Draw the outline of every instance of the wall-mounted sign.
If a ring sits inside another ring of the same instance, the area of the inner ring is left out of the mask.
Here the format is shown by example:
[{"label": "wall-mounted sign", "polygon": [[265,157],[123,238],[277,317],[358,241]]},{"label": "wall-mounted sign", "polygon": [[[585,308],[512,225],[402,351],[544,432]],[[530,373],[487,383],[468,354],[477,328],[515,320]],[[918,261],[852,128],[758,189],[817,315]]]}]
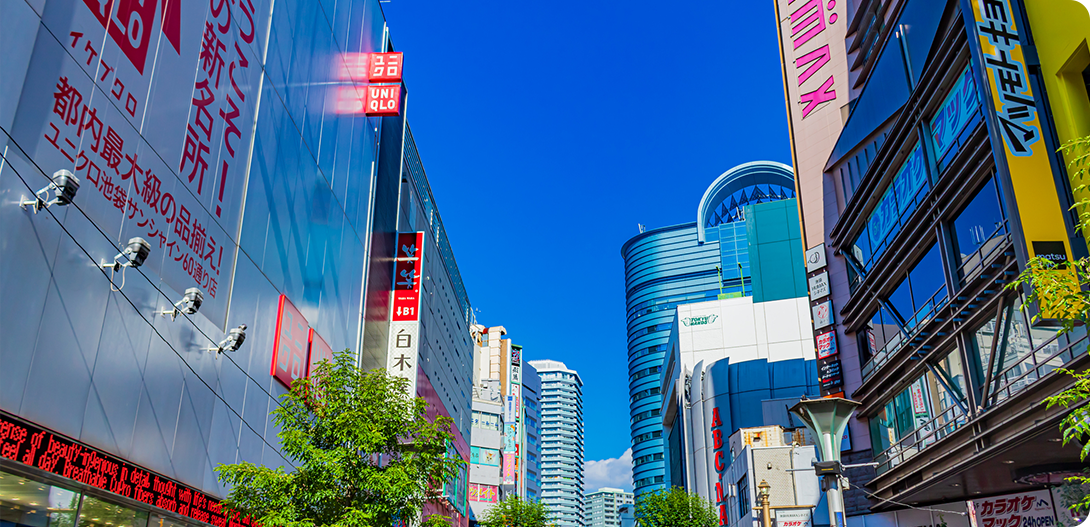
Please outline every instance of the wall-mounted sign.
[{"label": "wall-mounted sign", "polygon": [[369,85],[365,92],[365,99],[364,112],[368,117],[385,116],[396,116],[400,114],[401,85]]},{"label": "wall-mounted sign", "polygon": [[807,272],[813,272],[821,269],[826,266],[826,256],[824,242],[807,250],[805,254]]},{"label": "wall-mounted sign", "polygon": [[683,325],[687,327],[692,326],[708,325],[714,322],[719,316],[715,314],[708,314],[710,315],[689,317],[681,319]]},{"label": "wall-mounted sign", "polygon": [[826,301],[812,307],[812,313],[814,329],[820,329],[829,326],[834,322],[833,313],[833,306],[831,301]]},{"label": "wall-mounted sign", "polygon": [[309,353],[310,329],[307,321],[285,295],[280,295],[277,319],[275,329],[273,357],[270,374],[274,376],[286,387],[290,387],[293,381],[306,376],[309,365],[308,357]]},{"label": "wall-mounted sign", "polygon": [[713,407],[711,423],[709,429],[711,437],[711,442],[713,453],[713,467],[716,473],[715,479],[716,485],[714,502],[719,513],[721,525],[727,525],[728,519],[727,505],[728,493],[724,493],[722,480],[724,471],[728,468],[730,461],[726,458],[724,450],[725,446],[723,422],[720,416],[718,407]]},{"label": "wall-mounted sign", "polygon": [[817,300],[825,297],[830,294],[829,276],[827,271],[824,271],[814,276],[809,278],[810,300]]},{"label": "wall-mounted sign", "polygon": [[1066,269],[1068,260],[1067,254],[1064,242],[1060,241],[1032,241],[1032,249],[1035,256],[1043,258],[1053,263],[1057,269]]},{"label": "wall-mounted sign", "polygon": [[499,500],[499,490],[497,486],[483,484],[471,483],[469,486],[469,493],[468,497],[469,501],[492,503],[497,503]]},{"label": "wall-mounted sign", "polygon": [[818,364],[818,371],[819,383],[823,391],[833,389],[843,385],[843,379],[840,361],[835,358],[829,358],[827,359],[819,359]]},{"label": "wall-mounted sign", "polygon": [[0,456],[14,462],[34,467],[109,492],[209,524],[224,527],[241,527],[253,525],[250,519],[230,519],[220,504],[219,499],[116,457],[41,428],[19,418],[0,411]]},{"label": "wall-mounted sign", "polygon": [[816,335],[816,353],[818,359],[824,359],[837,354],[836,335],[835,330],[830,330]]},{"label": "wall-mounted sign", "polygon": [[308,379],[314,371],[318,363],[323,360],[327,360],[331,362],[334,360],[332,349],[320,335],[311,327],[309,337],[310,357],[307,370]]},{"label": "wall-mounted sign", "polygon": [[368,80],[373,83],[400,83],[402,80],[402,70],[403,52],[389,52],[387,53],[369,53],[369,57]]},{"label": "wall-mounted sign", "polygon": [[1022,526],[1053,526],[1057,524],[1050,492],[1046,490],[1040,490],[1031,492],[1012,494],[983,499],[976,499],[966,502],[969,515],[969,522],[971,527],[1001,527],[1017,525]]},{"label": "wall-mounted sign", "polygon": [[421,285],[423,278],[423,263],[422,256],[424,240],[424,232],[399,233],[397,239],[397,256],[395,260],[394,271],[392,314],[391,321],[418,321]]},{"label": "wall-mounted sign", "polygon": [[809,527],[811,520],[811,509],[775,509],[775,527]]}]

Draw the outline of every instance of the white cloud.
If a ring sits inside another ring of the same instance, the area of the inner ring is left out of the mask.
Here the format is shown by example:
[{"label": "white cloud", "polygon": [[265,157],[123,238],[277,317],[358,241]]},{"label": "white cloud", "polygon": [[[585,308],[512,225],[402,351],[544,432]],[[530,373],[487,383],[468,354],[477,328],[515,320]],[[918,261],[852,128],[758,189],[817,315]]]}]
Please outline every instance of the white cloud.
[{"label": "white cloud", "polygon": [[619,488],[631,492],[632,488],[632,449],[628,448],[619,458],[612,458],[600,460],[585,461],[584,474],[585,489],[589,493],[603,487]]}]

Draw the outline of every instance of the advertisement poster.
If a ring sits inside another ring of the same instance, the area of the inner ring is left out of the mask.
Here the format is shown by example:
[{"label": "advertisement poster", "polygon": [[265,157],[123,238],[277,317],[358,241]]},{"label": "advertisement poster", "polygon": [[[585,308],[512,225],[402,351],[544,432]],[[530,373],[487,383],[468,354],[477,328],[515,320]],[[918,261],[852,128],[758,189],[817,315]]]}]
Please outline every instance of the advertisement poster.
[{"label": "advertisement poster", "polygon": [[816,336],[816,353],[818,359],[824,359],[836,355],[837,351],[836,340],[836,335],[835,331],[832,330],[821,333]]},{"label": "advertisement poster", "polygon": [[1057,525],[1050,492],[1046,490],[1014,494],[983,499],[973,500],[967,502],[971,527],[1053,527]]}]

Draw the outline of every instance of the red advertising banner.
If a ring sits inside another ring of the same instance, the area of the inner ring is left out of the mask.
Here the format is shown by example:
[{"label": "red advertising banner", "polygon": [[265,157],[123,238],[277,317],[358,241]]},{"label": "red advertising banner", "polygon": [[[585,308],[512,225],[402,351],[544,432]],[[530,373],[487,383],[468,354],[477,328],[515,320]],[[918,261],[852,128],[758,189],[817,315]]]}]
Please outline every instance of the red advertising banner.
[{"label": "red advertising banner", "polygon": [[401,85],[372,85],[367,87],[366,92],[365,107],[365,115],[372,117],[377,116],[396,116],[400,113]]},{"label": "red advertising banner", "polygon": [[418,321],[422,275],[423,269],[422,253],[424,240],[424,232],[399,233],[397,240],[397,255],[395,260],[393,294],[392,321]]},{"label": "red advertising banner", "polygon": [[1013,494],[983,499],[975,499],[967,502],[971,527],[1017,527],[1032,526],[1049,527],[1057,525],[1050,493],[1047,489],[1030,492]]},{"label": "red advertising banner", "polygon": [[291,386],[293,380],[306,376],[309,368],[308,357],[311,331],[306,320],[284,294],[280,298],[275,332],[273,357],[270,374],[287,387]]},{"label": "red advertising banner", "polygon": [[388,53],[371,53],[369,63],[368,80],[373,83],[400,83],[402,80],[402,70],[403,52],[390,52]]},{"label": "red advertising banner", "polygon": [[109,454],[100,451],[44,429],[0,410],[0,456],[12,461],[37,468],[75,481],[218,527],[246,527],[254,525],[250,519],[230,519],[221,506],[219,499]]},{"label": "red advertising banner", "polygon": [[830,331],[824,332],[816,336],[816,342],[817,344],[816,351],[818,359],[824,359],[836,354],[837,352],[835,333],[835,329]]}]

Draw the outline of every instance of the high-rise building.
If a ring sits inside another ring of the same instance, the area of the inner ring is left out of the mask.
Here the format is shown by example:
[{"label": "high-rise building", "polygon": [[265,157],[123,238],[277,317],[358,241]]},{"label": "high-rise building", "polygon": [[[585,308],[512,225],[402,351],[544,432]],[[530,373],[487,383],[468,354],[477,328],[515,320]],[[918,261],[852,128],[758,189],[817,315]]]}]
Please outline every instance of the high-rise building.
[{"label": "high-rise building", "polygon": [[550,519],[559,527],[585,527],[583,478],[584,474],[584,428],[582,398],[582,382],[577,372],[567,368],[564,363],[551,360],[538,360],[529,362],[537,371],[541,380],[541,500],[550,511]]},{"label": "high-rise building", "polygon": [[586,494],[586,527],[620,527],[622,523],[621,517],[623,508],[634,504],[634,495],[621,489],[605,487]]},{"label": "high-rise building", "polygon": [[[226,524],[216,504],[226,495],[214,467],[240,460],[290,470],[269,414],[292,381],[308,375],[314,363],[347,348],[365,368],[381,368],[408,379],[429,405],[429,414],[454,418],[453,454],[469,461],[472,347],[469,342],[469,300],[403,111],[367,116],[355,94],[366,92],[368,58],[399,60],[378,0],[348,0],[334,13],[280,3],[244,2],[225,9],[209,3],[151,1],[112,4],[111,19],[96,7],[103,2],[47,3],[3,2],[0,13],[5,63],[0,92],[0,306],[0,414],[2,471],[25,485],[0,485],[0,517],[23,517],[20,500],[66,508],[64,522],[103,525],[87,511],[111,509],[110,515],[178,525]],[[444,485],[445,501],[427,508],[467,525],[465,475]],[[405,108],[399,68],[390,80],[391,105]],[[43,453],[64,448],[66,460]],[[10,491],[15,488],[37,489],[34,496]],[[127,20],[124,31],[110,20]],[[34,521],[47,521],[39,508]]]},{"label": "high-rise building", "polygon": [[778,1],[781,39],[810,278],[830,284],[829,296],[813,299],[816,346],[829,355],[821,367],[842,372],[841,385],[823,389],[823,394],[845,393],[862,404],[850,425],[851,449],[844,453],[845,463],[876,462],[876,467],[847,470],[853,489],[845,495],[849,513],[890,510],[902,503],[942,503],[947,510],[970,500],[993,521],[995,510],[980,497],[1027,502],[1044,511],[1058,495],[1043,490],[1048,481],[1059,481],[1079,464],[1077,447],[1062,446],[1057,425],[1066,412],[1038,403],[1073,384],[1058,368],[1084,369],[1088,362],[1085,327],[1058,336],[1055,321],[1025,290],[1004,288],[1035,255],[1062,262],[1088,254],[1072,206],[1079,181],[1070,181],[1060,142],[1090,133],[1089,58],[1082,43],[1090,26],[1090,14],[1075,2],[1036,2],[1020,0],[929,0],[838,2],[826,6]]},{"label": "high-rise building", "polygon": [[625,268],[630,406],[633,459],[647,460],[632,469],[635,495],[666,486],[665,449],[662,434],[661,372],[676,305],[704,300],[752,295],[751,267],[747,250],[747,225],[743,210],[746,205],[789,199],[795,195],[793,176],[790,167],[776,162],[760,161],[738,165],[715,179],[699,201],[696,222],[647,230],[627,241],[621,250]]}]

